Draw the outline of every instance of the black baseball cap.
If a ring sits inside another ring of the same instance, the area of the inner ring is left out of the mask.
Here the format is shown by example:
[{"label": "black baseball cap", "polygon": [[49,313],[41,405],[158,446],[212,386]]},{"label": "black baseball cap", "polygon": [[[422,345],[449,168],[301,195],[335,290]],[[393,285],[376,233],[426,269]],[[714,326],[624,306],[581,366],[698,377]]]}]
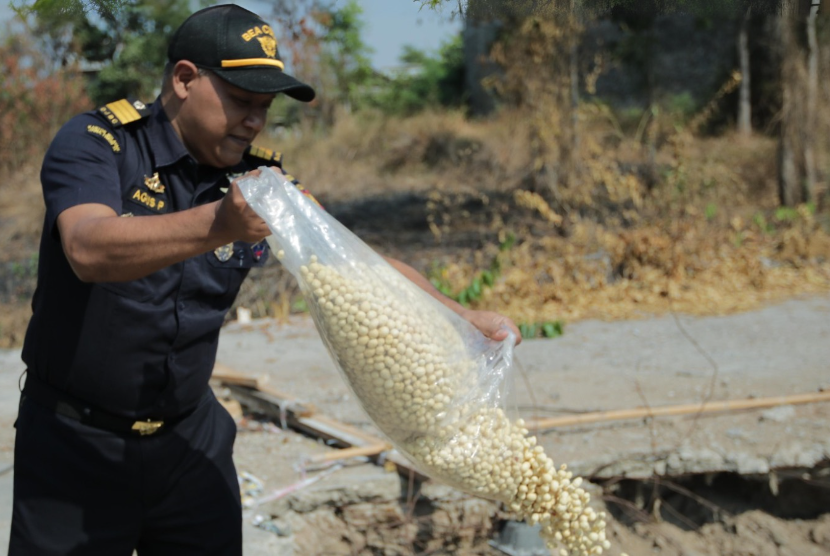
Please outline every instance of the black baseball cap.
[{"label": "black baseball cap", "polygon": [[284,65],[279,55],[276,38],[272,27],[254,13],[236,5],[226,4],[211,7],[195,12],[185,20],[175,33],[168,47],[168,60],[173,63],[186,59],[199,67],[207,69],[231,84],[245,90],[258,93],[283,93],[300,101],[308,102],[314,99],[315,93],[311,87],[284,72]]}]

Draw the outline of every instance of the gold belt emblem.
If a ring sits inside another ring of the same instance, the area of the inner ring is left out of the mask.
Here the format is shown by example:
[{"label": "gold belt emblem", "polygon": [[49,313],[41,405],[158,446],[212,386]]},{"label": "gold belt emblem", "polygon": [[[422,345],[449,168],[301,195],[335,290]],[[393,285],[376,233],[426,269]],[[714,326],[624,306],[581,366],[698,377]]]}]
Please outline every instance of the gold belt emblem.
[{"label": "gold belt emblem", "polygon": [[155,433],[163,426],[164,422],[162,421],[151,421],[137,421],[131,426],[132,430],[139,432],[141,436],[150,435]]}]

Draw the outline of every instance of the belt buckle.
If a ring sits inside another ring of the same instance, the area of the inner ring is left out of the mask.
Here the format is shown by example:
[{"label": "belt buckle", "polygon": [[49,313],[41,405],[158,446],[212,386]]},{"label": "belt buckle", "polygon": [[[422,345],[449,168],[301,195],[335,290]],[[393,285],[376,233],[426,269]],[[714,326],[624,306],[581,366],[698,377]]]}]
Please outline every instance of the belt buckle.
[{"label": "belt buckle", "polygon": [[142,436],[151,435],[155,433],[163,426],[164,422],[162,421],[154,421],[149,420],[145,421],[137,421],[132,425],[131,429],[138,432]]}]

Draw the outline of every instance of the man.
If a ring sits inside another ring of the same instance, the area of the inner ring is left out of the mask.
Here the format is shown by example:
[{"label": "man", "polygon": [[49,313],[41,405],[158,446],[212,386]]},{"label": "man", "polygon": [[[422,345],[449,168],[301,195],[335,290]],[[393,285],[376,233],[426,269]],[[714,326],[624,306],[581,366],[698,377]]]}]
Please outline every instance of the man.
[{"label": "man", "polygon": [[[284,72],[272,29],[255,14],[229,4],[198,11],[184,22],[171,41],[161,95],[152,106],[122,100],[73,119],[59,131],[45,157],[41,176],[47,210],[41,243],[38,284],[23,352],[27,373],[17,425],[13,519],[9,555],[77,554],[129,556],[135,548],[140,555],[241,555],[241,506],[232,453],[236,425],[211,394],[208,384],[214,362],[220,328],[248,270],[266,262],[268,226],[247,205],[233,179],[263,165],[281,165],[276,155],[250,145],[262,129],[271,100],[280,92],[303,102],[314,99],[314,90]],[[411,267],[390,259],[390,263],[494,339],[503,339],[514,323],[494,313],[466,310],[438,293]]]}]

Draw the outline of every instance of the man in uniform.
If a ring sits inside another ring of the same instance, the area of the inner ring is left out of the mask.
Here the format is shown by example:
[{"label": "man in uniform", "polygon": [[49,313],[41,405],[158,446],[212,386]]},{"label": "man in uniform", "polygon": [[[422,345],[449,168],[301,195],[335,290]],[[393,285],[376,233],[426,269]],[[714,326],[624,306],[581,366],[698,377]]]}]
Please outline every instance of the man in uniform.
[{"label": "man in uniform", "polygon": [[[72,119],[58,132],[45,157],[41,176],[46,208],[33,313],[22,352],[27,371],[16,428],[14,498],[9,555],[131,555],[237,555],[241,554],[241,503],[231,452],[237,428],[208,388],[221,325],[249,269],[264,264],[267,256],[268,225],[249,208],[233,179],[263,165],[282,166],[278,156],[252,145],[275,95],[281,93],[303,102],[314,99],[314,90],[284,72],[272,28],[255,14],[231,4],[198,11],[186,20],[171,39],[161,94],[151,106],[123,99]],[[518,334],[514,324],[496,313],[466,310],[440,294],[411,267],[390,259],[391,264],[495,340],[506,337],[505,325]]]}]

